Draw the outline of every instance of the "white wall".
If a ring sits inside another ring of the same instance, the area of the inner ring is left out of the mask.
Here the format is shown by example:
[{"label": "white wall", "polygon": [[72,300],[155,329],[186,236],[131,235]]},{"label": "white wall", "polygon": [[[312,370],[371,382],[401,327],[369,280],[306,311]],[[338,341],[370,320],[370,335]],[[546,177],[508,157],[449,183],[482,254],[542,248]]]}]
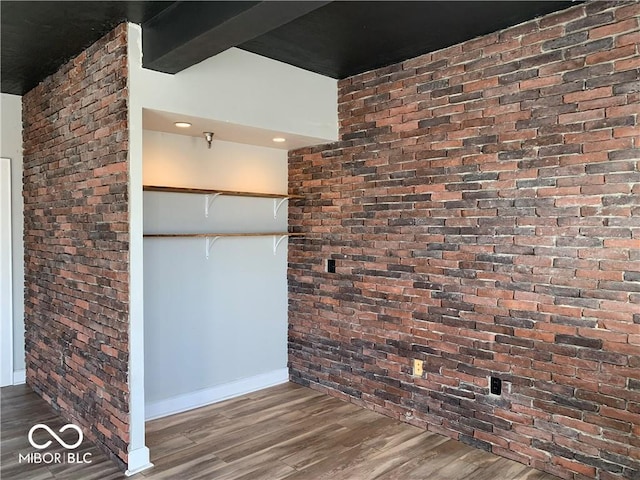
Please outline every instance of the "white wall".
[{"label": "white wall", "polygon": [[11,160],[0,156],[0,386],[13,385],[13,345],[12,286],[13,280],[11,246],[12,240],[11,215]]},{"label": "white wall", "polygon": [[207,149],[207,143],[203,137],[193,137],[145,130],[143,137],[143,176],[145,184],[159,185],[186,186],[200,188],[216,188],[230,190],[243,190],[271,193],[286,193],[288,187],[287,154],[285,150],[214,140],[211,149]]},{"label": "white wall", "polygon": [[22,173],[23,160],[22,153],[22,97],[2,93],[0,99],[0,109],[1,119],[0,156],[11,158],[12,210],[12,257],[13,295],[13,314],[14,324],[13,341],[14,383],[20,383],[24,381],[24,370],[25,366],[24,351],[24,269],[23,222]]},{"label": "white wall", "polygon": [[135,92],[144,108],[181,113],[199,117],[220,120],[234,124],[318,138],[328,142],[338,140],[337,97],[337,84],[336,80],[313,73],[248,52],[233,48],[174,75],[169,75],[140,68],[138,72],[141,83],[146,87]]},{"label": "white wall", "polygon": [[[234,49],[202,62],[176,75],[169,75],[142,69],[142,42],[141,27],[129,23],[129,85],[130,237],[130,366],[129,373],[131,438],[129,448],[129,471],[134,472],[149,467],[149,455],[145,443],[145,399],[144,374],[145,366],[144,288],[143,207],[142,180],[143,136],[142,112],[144,108],[224,121],[231,124],[308,137],[328,142],[338,139],[337,101],[337,81],[240,50]],[[286,271],[277,272],[274,268],[271,282],[286,281]],[[286,304],[287,294],[285,288],[273,302]],[[222,239],[215,245],[213,255],[218,254],[226,241]],[[237,392],[248,385],[240,380],[233,385]],[[263,376],[259,378],[265,384],[275,377]],[[277,255],[282,255],[284,250],[281,245]],[[270,242],[265,237],[259,241]]]},{"label": "white wall", "polygon": [[[209,259],[206,258],[206,240],[202,238],[174,239],[145,238],[144,242],[145,392],[148,416],[153,417],[228,397],[244,391],[237,391],[238,381],[243,381],[243,389],[263,387],[262,381],[270,383],[286,380],[287,332],[286,240],[273,252],[273,237],[220,238],[213,244]],[[287,193],[287,152],[282,150],[216,141],[209,150],[204,139],[165,133],[144,131],[144,184],[179,186],[276,193]],[[201,195],[144,192],[144,233],[253,232],[287,232],[287,207],[282,207],[274,219],[274,199],[225,196],[216,197],[209,214],[205,217],[205,197]]]},{"label": "white wall", "polygon": [[130,257],[129,274],[130,307],[129,346],[129,418],[130,436],[127,474],[133,474],[151,467],[149,450],[146,446],[145,435],[144,348],[143,253],[142,140],[142,109],[141,96],[146,87],[141,78],[141,63],[142,59],[141,44],[141,29],[139,25],[128,24],[128,53],[129,127],[129,226],[130,240],[129,251]]}]

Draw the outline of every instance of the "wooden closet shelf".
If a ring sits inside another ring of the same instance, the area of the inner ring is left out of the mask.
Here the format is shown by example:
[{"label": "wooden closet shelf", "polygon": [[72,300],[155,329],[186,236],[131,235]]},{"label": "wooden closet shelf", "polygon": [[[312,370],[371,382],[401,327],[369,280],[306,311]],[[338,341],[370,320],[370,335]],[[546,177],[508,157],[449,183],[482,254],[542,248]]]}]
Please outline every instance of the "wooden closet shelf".
[{"label": "wooden closet shelf", "polygon": [[300,195],[280,194],[253,192],[236,191],[213,189],[190,188],[186,187],[155,186],[151,185],[143,185],[143,191],[167,192],[172,193],[205,194],[252,197],[280,199],[300,199],[305,198]]},{"label": "wooden closet shelf", "polygon": [[178,233],[144,234],[143,237],[152,238],[198,238],[221,237],[248,237],[271,236],[279,236],[283,237],[288,236],[302,236],[306,234],[302,233],[277,232],[268,232],[264,233]]}]

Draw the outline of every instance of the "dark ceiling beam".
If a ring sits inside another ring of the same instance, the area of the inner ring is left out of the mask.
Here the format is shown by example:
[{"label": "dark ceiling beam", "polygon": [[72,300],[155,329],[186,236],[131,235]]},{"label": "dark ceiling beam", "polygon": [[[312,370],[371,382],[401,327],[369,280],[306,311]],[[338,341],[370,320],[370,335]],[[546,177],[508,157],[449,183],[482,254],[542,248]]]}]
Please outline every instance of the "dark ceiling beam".
[{"label": "dark ceiling beam", "polygon": [[143,24],[143,66],[147,68],[167,73],[176,73],[217,54],[271,31],[331,2],[328,1],[262,1],[258,2],[198,1],[177,2],[154,18]]}]

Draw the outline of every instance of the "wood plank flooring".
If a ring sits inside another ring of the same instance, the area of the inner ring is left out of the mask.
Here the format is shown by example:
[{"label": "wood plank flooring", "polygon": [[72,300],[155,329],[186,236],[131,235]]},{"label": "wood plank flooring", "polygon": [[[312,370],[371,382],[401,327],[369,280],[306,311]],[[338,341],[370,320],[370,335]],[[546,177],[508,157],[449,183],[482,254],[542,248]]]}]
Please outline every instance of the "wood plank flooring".
[{"label": "wood plank flooring", "polygon": [[[555,476],[537,471],[515,462],[397,421],[303,387],[289,383],[188,412],[147,422],[147,441],[155,467],[130,478],[137,480],[205,480],[423,480],[558,480]],[[36,423],[45,423],[56,431],[65,423],[26,385],[2,388],[1,479],[38,480],[62,479],[67,480],[121,480],[126,478],[109,459],[87,440],[75,451],[92,454],[90,465],[40,465],[19,463],[17,454],[34,451],[27,441],[28,430]],[[53,445],[45,451],[64,452],[63,447]],[[72,432],[68,442],[75,440]]]}]

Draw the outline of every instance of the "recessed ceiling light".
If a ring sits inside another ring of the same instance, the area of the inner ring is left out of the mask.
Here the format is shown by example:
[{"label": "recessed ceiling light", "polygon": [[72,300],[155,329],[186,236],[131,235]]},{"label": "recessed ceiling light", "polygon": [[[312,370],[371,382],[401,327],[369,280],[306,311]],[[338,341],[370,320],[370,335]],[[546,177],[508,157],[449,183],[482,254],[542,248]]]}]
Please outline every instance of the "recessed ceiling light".
[{"label": "recessed ceiling light", "polygon": [[276,137],[272,139],[272,141],[278,143],[282,143],[286,141],[286,139],[282,137]]},{"label": "recessed ceiling light", "polygon": [[188,122],[176,122],[173,124],[177,127],[182,128],[188,128],[192,126],[192,124]]}]

